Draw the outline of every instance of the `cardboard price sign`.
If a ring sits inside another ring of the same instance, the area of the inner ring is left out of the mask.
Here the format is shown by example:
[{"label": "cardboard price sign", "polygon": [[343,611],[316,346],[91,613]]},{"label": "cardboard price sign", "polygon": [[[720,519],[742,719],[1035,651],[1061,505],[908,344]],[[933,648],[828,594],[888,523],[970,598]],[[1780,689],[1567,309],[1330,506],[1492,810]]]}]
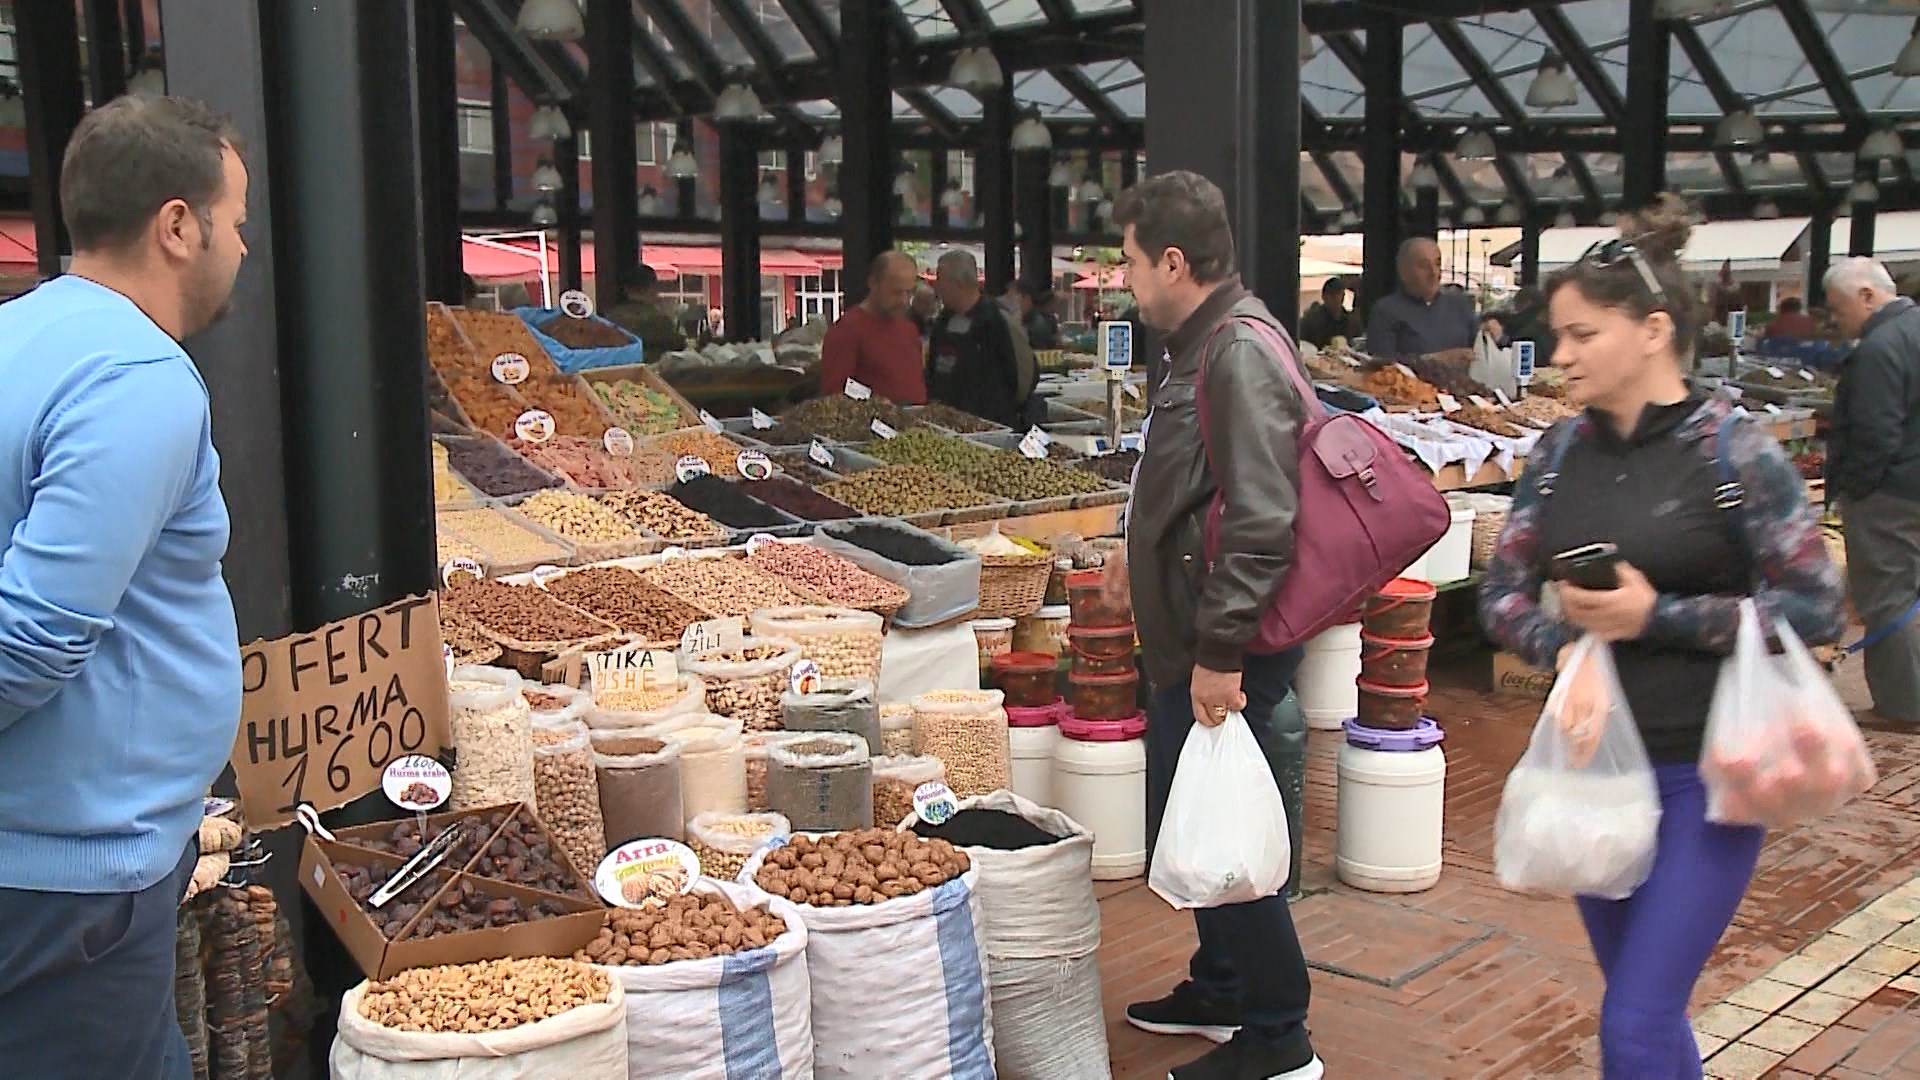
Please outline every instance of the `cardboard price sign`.
[{"label": "cardboard price sign", "polygon": [[741,648],[744,640],[744,619],[738,616],[733,616],[691,624],[683,634],[681,648],[689,657],[712,651],[733,650]]},{"label": "cardboard price sign", "polygon": [[591,693],[597,699],[610,691],[633,691],[646,692],[678,687],[679,679],[676,655],[671,651],[636,648],[591,654],[587,657]]},{"label": "cardboard price sign", "polygon": [[295,807],[305,802],[327,811],[381,788],[384,769],[395,759],[413,754],[437,756],[450,744],[446,672],[435,597],[415,596],[302,633],[271,641],[258,640],[241,648],[243,694],[241,718],[231,757],[241,802],[250,823],[259,829],[291,823]]}]

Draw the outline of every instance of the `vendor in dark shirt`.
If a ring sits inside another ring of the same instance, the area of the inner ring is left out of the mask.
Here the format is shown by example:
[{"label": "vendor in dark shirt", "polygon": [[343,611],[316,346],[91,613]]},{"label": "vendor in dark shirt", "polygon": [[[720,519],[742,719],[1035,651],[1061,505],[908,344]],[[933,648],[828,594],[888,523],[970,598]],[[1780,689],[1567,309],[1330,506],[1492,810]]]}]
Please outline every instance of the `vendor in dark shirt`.
[{"label": "vendor in dark shirt", "polygon": [[932,325],[926,381],[929,399],[1007,426],[1019,424],[1021,406],[1033,390],[1032,380],[1021,386],[1020,369],[1010,328],[1000,305],[986,298],[981,288],[977,264],[971,254],[957,249],[948,251],[938,261],[934,286],[945,309]]},{"label": "vendor in dark shirt", "polygon": [[1473,301],[1463,292],[1444,291],[1441,287],[1441,256],[1439,246],[1430,238],[1416,237],[1403,242],[1396,261],[1402,289],[1375,302],[1367,323],[1367,351],[1375,357],[1385,358],[1426,355],[1447,350],[1472,348],[1477,331]]},{"label": "vendor in dark shirt", "polygon": [[1052,290],[1043,286],[1036,286],[1032,293],[1031,307],[1025,317],[1025,326],[1030,344],[1037,351],[1061,348],[1056,297]]},{"label": "vendor in dark shirt", "polygon": [[1348,291],[1344,278],[1335,276],[1326,280],[1321,291],[1321,299],[1312,304],[1301,319],[1299,338],[1323,349],[1327,348],[1335,337],[1350,339],[1358,337],[1361,329],[1357,315],[1346,307]]}]

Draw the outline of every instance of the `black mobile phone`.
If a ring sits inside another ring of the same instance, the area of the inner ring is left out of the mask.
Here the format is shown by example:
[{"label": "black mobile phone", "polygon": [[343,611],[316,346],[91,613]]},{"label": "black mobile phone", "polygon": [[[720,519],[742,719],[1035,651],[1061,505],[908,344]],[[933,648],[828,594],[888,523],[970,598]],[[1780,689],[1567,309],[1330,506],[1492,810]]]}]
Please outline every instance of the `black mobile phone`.
[{"label": "black mobile phone", "polygon": [[1617,568],[1620,559],[1617,547],[1611,543],[1602,542],[1588,545],[1560,553],[1553,558],[1554,577],[1582,588],[1593,590],[1611,590],[1619,587]]}]

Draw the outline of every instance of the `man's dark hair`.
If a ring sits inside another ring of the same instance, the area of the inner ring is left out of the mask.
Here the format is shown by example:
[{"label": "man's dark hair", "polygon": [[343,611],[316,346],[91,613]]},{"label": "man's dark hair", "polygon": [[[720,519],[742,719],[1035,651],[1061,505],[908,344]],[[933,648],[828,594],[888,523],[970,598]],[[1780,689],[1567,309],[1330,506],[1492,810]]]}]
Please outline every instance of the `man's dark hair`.
[{"label": "man's dark hair", "polygon": [[1117,228],[1133,227],[1137,246],[1156,261],[1169,247],[1182,250],[1196,283],[1211,284],[1227,278],[1235,268],[1235,248],[1222,192],[1214,183],[1191,171],[1174,171],[1149,178],[1124,191],[1115,203],[1112,220]]},{"label": "man's dark hair", "polygon": [[658,273],[646,263],[639,263],[624,276],[623,287],[629,294],[653,290],[658,285]]},{"label": "man's dark hair", "polygon": [[1336,292],[1344,294],[1348,289],[1343,277],[1335,276],[1327,279],[1322,288],[1321,293],[1323,299],[1331,297]]},{"label": "man's dark hair", "polygon": [[1790,297],[1779,302],[1778,314],[1795,314],[1803,311],[1804,305],[1800,298]]},{"label": "man's dark hair", "polygon": [[203,244],[211,240],[211,205],[224,191],[223,151],[243,152],[243,145],[229,119],[196,101],[175,97],[126,94],[88,113],[68,141],[62,168],[60,194],[63,216],[76,252],[117,250],[135,242],[164,204],[179,198],[191,207],[203,226]]}]

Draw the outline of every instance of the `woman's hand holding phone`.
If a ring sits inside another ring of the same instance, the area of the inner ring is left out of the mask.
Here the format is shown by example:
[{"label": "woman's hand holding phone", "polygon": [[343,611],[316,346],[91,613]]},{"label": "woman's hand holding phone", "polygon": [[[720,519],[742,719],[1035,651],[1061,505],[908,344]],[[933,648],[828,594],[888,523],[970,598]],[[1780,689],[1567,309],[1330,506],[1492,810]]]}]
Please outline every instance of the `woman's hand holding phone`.
[{"label": "woman's hand holding phone", "polygon": [[1562,616],[1570,623],[1609,642],[1637,639],[1643,634],[1652,614],[1658,594],[1644,574],[1630,564],[1623,561],[1614,564],[1618,587],[1611,589],[1587,589],[1569,582],[1559,583],[1559,596]]}]

